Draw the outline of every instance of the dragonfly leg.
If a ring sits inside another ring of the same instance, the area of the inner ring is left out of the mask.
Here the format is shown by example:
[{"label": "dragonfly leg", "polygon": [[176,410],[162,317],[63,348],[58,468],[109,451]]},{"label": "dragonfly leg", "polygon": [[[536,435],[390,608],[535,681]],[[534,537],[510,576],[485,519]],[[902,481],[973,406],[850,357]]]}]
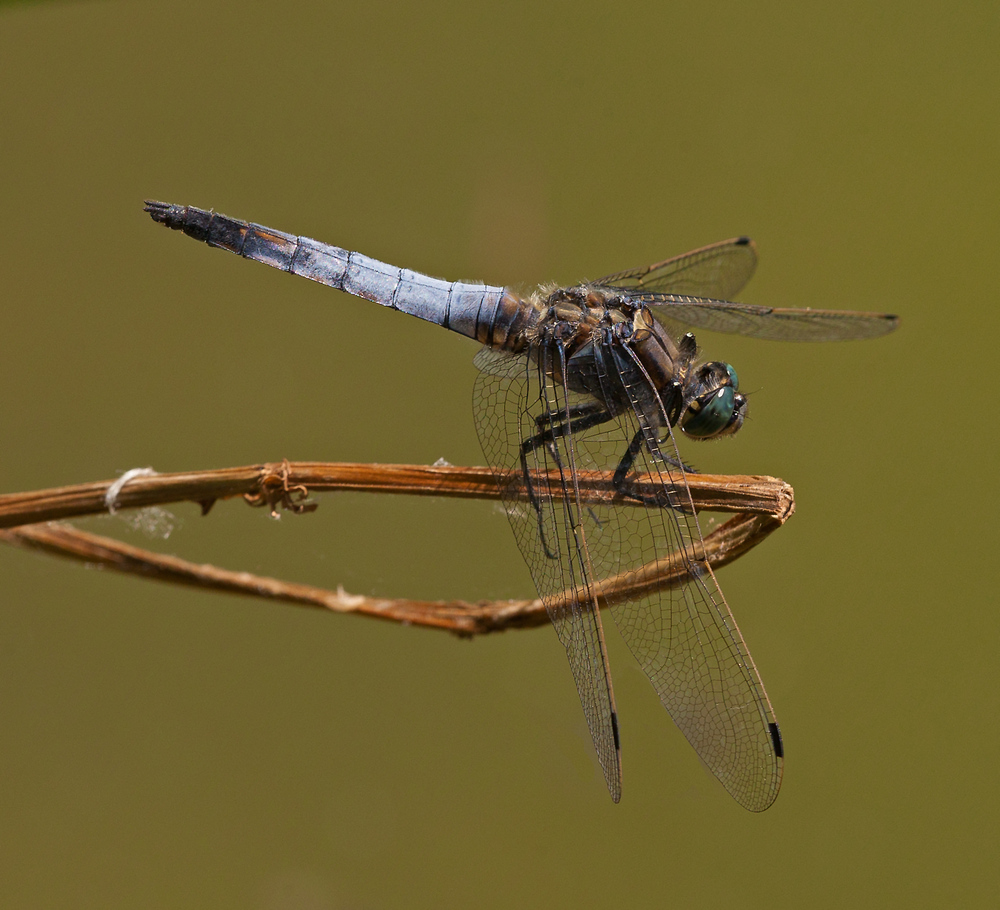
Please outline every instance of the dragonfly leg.
[{"label": "dragonfly leg", "polygon": [[[613,476],[613,487],[622,495],[647,505],[691,512],[690,506],[686,504],[684,495],[666,487],[652,493],[644,493],[640,491],[637,484],[627,476],[633,471],[635,461],[642,448],[647,445],[644,430],[640,429],[634,435]],[[684,472],[688,471],[687,467],[665,456],[659,455],[663,460]]]},{"label": "dragonfly leg", "polygon": [[[562,469],[562,462],[554,440],[571,432],[576,432],[607,421],[611,416],[603,406],[595,402],[585,402],[569,406],[555,417],[552,413],[546,412],[534,418],[537,434],[522,443],[522,449],[528,442],[535,442],[528,450],[533,450],[543,443],[547,446],[549,452],[558,467]],[[594,423],[583,423],[584,420],[596,414],[605,414],[602,418]]]},{"label": "dragonfly leg", "polygon": [[673,458],[662,454],[661,451],[660,456],[664,462],[680,470],[685,473],[692,474],[702,473],[699,470],[678,459]]},{"label": "dragonfly leg", "polygon": [[[528,502],[536,513],[539,535],[546,557],[555,560],[559,554],[550,547],[545,534],[541,500],[537,496],[528,463],[528,455],[544,445],[562,473],[563,465],[554,440],[579,432],[608,421],[613,417],[606,408],[596,403],[584,403],[574,405],[559,413],[558,417],[548,413],[535,417],[538,433],[522,441],[520,448],[520,463]],[[564,489],[563,496],[567,495],[569,491]]]}]

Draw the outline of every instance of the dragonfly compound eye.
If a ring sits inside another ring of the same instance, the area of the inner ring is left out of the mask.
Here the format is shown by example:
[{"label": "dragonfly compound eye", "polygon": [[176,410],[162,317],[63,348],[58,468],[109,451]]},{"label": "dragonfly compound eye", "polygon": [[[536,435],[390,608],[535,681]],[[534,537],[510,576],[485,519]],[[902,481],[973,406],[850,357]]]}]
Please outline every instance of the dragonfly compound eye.
[{"label": "dragonfly compound eye", "polygon": [[687,436],[698,439],[708,439],[726,432],[734,432],[736,427],[729,429],[734,420],[736,408],[736,394],[732,386],[724,386],[702,396],[691,403],[681,428]]}]

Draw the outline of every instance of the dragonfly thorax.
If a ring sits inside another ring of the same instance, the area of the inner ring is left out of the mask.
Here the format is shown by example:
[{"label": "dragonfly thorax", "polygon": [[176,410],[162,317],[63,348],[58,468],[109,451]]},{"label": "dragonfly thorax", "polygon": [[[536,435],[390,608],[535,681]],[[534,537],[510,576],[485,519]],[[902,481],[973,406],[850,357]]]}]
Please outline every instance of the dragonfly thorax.
[{"label": "dragonfly thorax", "polygon": [[732,434],[742,426],[746,411],[746,398],[738,392],[737,372],[727,363],[717,362],[696,365],[697,343],[690,333],[675,341],[664,325],[655,319],[648,308],[627,295],[585,286],[553,290],[546,298],[534,301],[537,317],[530,328],[529,355],[552,379],[572,392],[597,400],[613,417],[630,409],[641,413],[650,429],[677,426],[690,438],[702,440]]},{"label": "dragonfly thorax", "polygon": [[634,304],[628,297],[582,286],[556,290],[535,303],[539,315],[530,332],[529,356],[554,382],[568,391],[595,400],[612,416],[639,409],[650,427],[659,428],[675,422],[682,412],[683,398],[681,391],[688,365],[684,353],[644,306]]}]

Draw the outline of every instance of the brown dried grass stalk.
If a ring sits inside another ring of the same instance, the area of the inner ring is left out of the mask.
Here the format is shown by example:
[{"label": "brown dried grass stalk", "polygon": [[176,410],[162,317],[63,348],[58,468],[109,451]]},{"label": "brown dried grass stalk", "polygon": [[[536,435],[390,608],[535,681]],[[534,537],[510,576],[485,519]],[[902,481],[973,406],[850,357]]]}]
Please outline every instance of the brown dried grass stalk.
[{"label": "brown dried grass stalk", "polygon": [[[312,511],[318,505],[306,497],[315,492],[346,491],[486,499],[500,499],[489,468],[286,461],[218,470],[135,476],[126,483],[107,481],[0,496],[0,541],[162,581],[224,591],[442,629],[466,635],[537,626],[549,622],[540,600],[465,602],[373,598],[224,569],[159,554],[59,523],[69,518],[190,501],[200,504],[205,515],[217,500],[241,497],[250,505],[301,513]],[[693,474],[687,477],[696,509],[736,513],[705,537],[706,558],[714,569],[726,565],[754,547],[785,522],[794,510],[793,490],[782,481],[772,477]],[[675,586],[687,579],[678,553],[673,553],[598,584],[598,596],[602,607],[655,589]],[[608,473],[584,472],[580,477],[580,496],[588,503],[605,503],[615,498]]]}]

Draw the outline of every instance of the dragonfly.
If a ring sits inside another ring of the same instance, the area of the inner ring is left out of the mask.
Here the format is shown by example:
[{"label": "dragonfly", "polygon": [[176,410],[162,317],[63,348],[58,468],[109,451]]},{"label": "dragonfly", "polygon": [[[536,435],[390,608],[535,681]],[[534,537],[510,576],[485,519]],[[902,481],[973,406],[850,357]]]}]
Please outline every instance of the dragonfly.
[{"label": "dragonfly", "polygon": [[[480,342],[473,410],[482,447],[493,472],[518,545],[567,656],[608,790],[617,804],[622,793],[621,740],[601,613],[601,581],[652,563],[666,552],[680,554],[683,584],[638,594],[610,607],[618,629],[674,722],[706,765],[739,804],[754,812],[771,806],[780,788],[784,751],[781,733],[764,685],[708,561],[701,528],[677,444],[678,436],[700,441],[732,435],[742,427],[748,408],[734,368],[726,362],[701,362],[693,328],[782,341],[831,341],[872,338],[895,330],[899,318],[889,314],[804,308],[775,308],[732,301],[756,270],[757,248],[747,236],[725,240],[664,261],[568,287],[544,287],[523,296],[506,287],[442,280],[390,265],[352,251],[195,207],[148,201],[144,207],[155,221],[206,243],[441,326]],[[578,481],[588,470],[608,471],[614,493],[608,505],[585,503]]]}]

